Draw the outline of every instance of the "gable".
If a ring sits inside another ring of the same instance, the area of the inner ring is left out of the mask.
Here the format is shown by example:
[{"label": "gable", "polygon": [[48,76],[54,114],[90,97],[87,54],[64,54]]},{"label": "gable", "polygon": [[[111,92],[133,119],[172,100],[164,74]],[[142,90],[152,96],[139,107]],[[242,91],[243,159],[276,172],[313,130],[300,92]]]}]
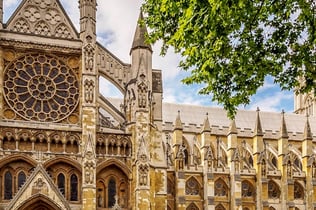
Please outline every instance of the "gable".
[{"label": "gable", "polygon": [[58,0],[23,0],[20,5],[8,21],[6,29],[13,32],[23,33],[64,39],[74,39],[78,38],[78,34],[69,18],[65,12],[62,6]]},{"label": "gable", "polygon": [[18,209],[27,202],[36,197],[36,196],[40,196],[53,203],[60,209],[70,210],[69,205],[63,196],[53,182],[50,177],[42,166],[38,165],[33,172],[30,177],[28,177],[26,181],[22,187],[10,202],[6,209],[9,210],[13,210]]}]

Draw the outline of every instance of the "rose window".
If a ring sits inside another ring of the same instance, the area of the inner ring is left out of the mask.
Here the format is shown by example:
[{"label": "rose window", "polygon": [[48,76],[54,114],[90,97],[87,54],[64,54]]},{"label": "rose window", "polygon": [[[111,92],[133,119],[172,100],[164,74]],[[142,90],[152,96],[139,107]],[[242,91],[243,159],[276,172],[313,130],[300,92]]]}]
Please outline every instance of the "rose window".
[{"label": "rose window", "polygon": [[64,62],[52,56],[36,54],[37,55],[28,55],[20,58],[10,64],[6,69],[4,83],[4,89],[7,103],[18,115],[27,120],[51,122],[59,121],[65,118],[71,114],[78,104],[79,92],[79,85],[75,74]]}]

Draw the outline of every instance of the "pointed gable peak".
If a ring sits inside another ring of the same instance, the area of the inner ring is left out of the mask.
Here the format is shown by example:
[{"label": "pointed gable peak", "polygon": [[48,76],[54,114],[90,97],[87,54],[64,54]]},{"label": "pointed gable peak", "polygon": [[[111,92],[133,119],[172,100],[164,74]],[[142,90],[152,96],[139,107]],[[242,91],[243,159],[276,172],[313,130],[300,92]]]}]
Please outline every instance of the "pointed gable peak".
[{"label": "pointed gable peak", "polygon": [[256,119],[254,131],[254,135],[257,136],[263,136],[263,133],[261,124],[260,115],[260,110],[258,106],[256,113],[257,113],[256,115]]},{"label": "pointed gable peak", "polygon": [[281,121],[280,136],[282,138],[288,138],[288,135],[287,128],[285,120],[285,115],[284,117],[285,113],[283,109],[281,114],[282,118]]},{"label": "pointed gable peak", "polygon": [[150,44],[146,43],[146,37],[148,34],[146,26],[142,23],[144,19],[142,12],[141,10],[140,13],[137,23],[136,30],[135,32],[133,41],[130,53],[130,55],[133,50],[141,48],[150,50],[152,53],[152,48]]},{"label": "pointed gable peak", "polygon": [[79,38],[75,28],[61,4],[59,0],[39,1],[41,0],[23,0],[19,6],[10,18],[7,23],[6,29],[10,31],[15,32],[27,34],[33,34],[39,36],[44,36],[57,38],[68,39],[74,39]]},{"label": "pointed gable peak", "polygon": [[308,114],[306,117],[306,121],[304,131],[304,140],[312,140],[313,137],[312,136],[310,125],[309,120]]},{"label": "pointed gable peak", "polygon": [[6,209],[20,209],[23,205],[36,197],[39,201],[44,200],[48,201],[56,206],[56,208],[61,209],[69,210],[71,209],[68,203],[49,175],[45,170],[41,164],[39,164],[28,178],[21,188],[8,205]]},{"label": "pointed gable peak", "polygon": [[206,113],[206,117],[204,121],[203,126],[202,132],[210,132],[211,130],[211,129],[208,117],[208,113]]},{"label": "pointed gable peak", "polygon": [[175,123],[174,130],[183,130],[182,122],[180,116],[180,112],[178,109],[178,113]]}]

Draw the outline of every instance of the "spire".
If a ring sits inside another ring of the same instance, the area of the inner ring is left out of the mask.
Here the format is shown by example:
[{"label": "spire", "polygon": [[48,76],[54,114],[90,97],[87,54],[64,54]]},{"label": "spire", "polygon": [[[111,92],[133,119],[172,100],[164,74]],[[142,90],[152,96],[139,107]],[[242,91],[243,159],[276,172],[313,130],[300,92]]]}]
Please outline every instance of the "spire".
[{"label": "spire", "polygon": [[176,119],[175,124],[174,130],[183,130],[182,121],[181,123],[180,115],[180,111],[178,111],[178,114]]},{"label": "spire", "polygon": [[205,118],[202,130],[202,132],[210,132],[211,130],[209,121],[208,117],[208,113],[206,113],[206,118]]},{"label": "spire", "polygon": [[137,22],[136,30],[134,35],[134,39],[132,45],[130,53],[135,49],[141,48],[145,49],[149,49],[152,53],[152,49],[150,44],[146,43],[146,37],[148,33],[146,27],[147,26],[141,25],[141,23],[144,19],[142,12],[141,11]]},{"label": "spire", "polygon": [[304,139],[308,140],[312,140],[313,137],[312,136],[310,125],[308,117],[308,114],[306,117],[306,122],[304,130]]},{"label": "spire", "polygon": [[236,125],[235,120],[232,120],[230,126],[229,125],[229,130],[228,135],[231,134],[237,134],[237,129]]},{"label": "spire", "polygon": [[260,113],[259,115],[260,110],[258,106],[256,113],[257,111],[256,122],[254,130],[254,135],[259,136],[263,136],[262,125],[261,127]]},{"label": "spire", "polygon": [[285,116],[285,113],[283,109],[281,114],[282,114],[281,126],[280,131],[280,137],[283,138],[288,138],[288,134],[286,124],[284,114]]}]

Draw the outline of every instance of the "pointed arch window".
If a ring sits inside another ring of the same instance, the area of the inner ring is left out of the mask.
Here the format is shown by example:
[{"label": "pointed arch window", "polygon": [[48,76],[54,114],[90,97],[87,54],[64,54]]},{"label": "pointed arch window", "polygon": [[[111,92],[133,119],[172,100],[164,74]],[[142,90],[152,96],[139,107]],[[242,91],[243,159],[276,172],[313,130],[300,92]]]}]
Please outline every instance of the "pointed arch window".
[{"label": "pointed arch window", "polygon": [[218,179],[215,183],[215,196],[220,196],[225,197],[223,196],[227,197],[228,195],[228,188],[226,184],[222,179]]},{"label": "pointed arch window", "polygon": [[72,174],[70,178],[70,200],[73,201],[78,201],[78,179],[76,175],[74,174]]},{"label": "pointed arch window", "polygon": [[192,203],[185,209],[188,210],[199,210],[199,208],[193,203]]},{"label": "pointed arch window", "polygon": [[245,181],[242,182],[242,197],[254,197],[255,191],[254,187],[253,186],[250,182],[245,180]]},{"label": "pointed arch window", "polygon": [[268,197],[271,198],[275,199],[280,197],[280,191],[279,187],[275,182],[270,180],[268,183]]},{"label": "pointed arch window", "polygon": [[60,173],[57,178],[57,184],[59,191],[60,189],[61,194],[65,196],[65,178],[64,174]]},{"label": "pointed arch window", "polygon": [[116,187],[116,182],[112,177],[109,181],[108,186],[108,206],[109,208],[114,206],[115,205]]},{"label": "pointed arch window", "polygon": [[304,189],[301,184],[297,183],[299,182],[294,182],[294,199],[298,199],[303,200],[304,198]]},{"label": "pointed arch window", "polygon": [[19,173],[18,176],[18,189],[20,189],[20,187],[24,184],[26,180],[26,176],[24,172],[23,171]]},{"label": "pointed arch window", "polygon": [[192,177],[186,182],[185,191],[187,195],[199,195],[200,193],[200,186],[197,180],[193,177]]},{"label": "pointed arch window", "polygon": [[8,170],[5,174],[4,181],[4,198],[5,200],[9,200],[12,199],[12,193],[13,191],[12,186],[13,188],[12,183],[12,175]]},{"label": "pointed arch window", "polygon": [[218,204],[215,208],[215,210],[226,210],[224,206],[222,204]]}]

